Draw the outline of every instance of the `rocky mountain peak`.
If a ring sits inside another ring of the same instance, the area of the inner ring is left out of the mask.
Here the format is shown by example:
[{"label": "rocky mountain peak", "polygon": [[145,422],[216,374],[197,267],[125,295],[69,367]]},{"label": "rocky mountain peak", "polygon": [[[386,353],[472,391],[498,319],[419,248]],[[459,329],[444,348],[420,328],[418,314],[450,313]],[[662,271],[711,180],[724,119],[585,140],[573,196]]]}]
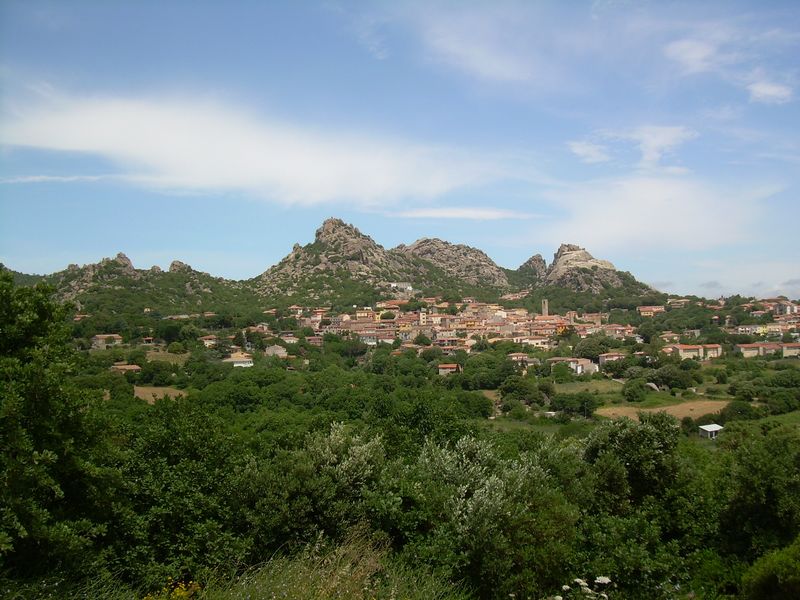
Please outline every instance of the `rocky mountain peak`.
[{"label": "rocky mountain peak", "polygon": [[319,242],[323,242],[327,243],[335,241],[340,241],[350,239],[370,239],[359,231],[355,226],[346,223],[340,219],[336,218],[330,218],[325,220],[321,226],[317,230],[315,234],[315,240]]},{"label": "rocky mountain peak", "polygon": [[508,280],[506,274],[490,257],[480,250],[466,245],[450,243],[437,238],[422,238],[408,246],[400,245],[391,252],[410,255],[427,260],[435,265],[451,276],[467,282],[472,285],[479,286],[508,287]]},{"label": "rocky mountain peak", "polygon": [[596,259],[587,251],[582,247],[572,244],[562,244],[554,256],[554,260],[550,267],[550,273],[559,271],[569,268],[597,268],[615,270],[614,265],[608,261]]},{"label": "rocky mountain peak", "polygon": [[131,260],[123,253],[119,252],[116,256],[114,260],[119,264],[126,269],[132,269],[134,268]]},{"label": "rocky mountain peak", "polygon": [[170,273],[185,272],[193,270],[189,265],[178,260],[173,260],[170,265],[169,270]]},{"label": "rocky mountain peak", "polygon": [[535,280],[540,280],[546,275],[547,267],[546,263],[541,254],[536,254],[524,262],[518,269],[520,271],[532,275]]}]

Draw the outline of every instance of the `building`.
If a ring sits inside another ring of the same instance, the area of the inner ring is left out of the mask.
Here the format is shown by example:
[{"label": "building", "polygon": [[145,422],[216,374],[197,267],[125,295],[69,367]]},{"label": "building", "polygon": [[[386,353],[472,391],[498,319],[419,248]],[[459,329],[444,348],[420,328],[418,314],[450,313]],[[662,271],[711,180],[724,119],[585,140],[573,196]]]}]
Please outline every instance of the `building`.
[{"label": "building", "polygon": [[566,363],[577,375],[588,374],[598,373],[599,367],[590,360],[585,358],[565,357],[557,357],[551,358],[546,361],[551,364],[551,368],[558,363]]},{"label": "building", "polygon": [[740,352],[743,358],[749,358],[761,356],[764,356],[782,351],[782,344],[778,343],[758,342],[759,343],[743,344],[737,344],[735,347],[736,351]]},{"label": "building", "polygon": [[203,344],[207,348],[212,348],[216,346],[217,342],[217,336],[212,334],[212,335],[201,336],[199,339]]},{"label": "building", "polygon": [[715,439],[720,431],[724,429],[724,427],[718,424],[699,425],[699,433],[700,437],[701,437],[713,440]]},{"label": "building", "polygon": [[704,349],[702,345],[672,344],[663,348],[662,351],[669,354],[677,354],[680,359],[693,359],[702,360],[704,356],[703,351]]},{"label": "building", "polygon": [[460,364],[456,363],[444,363],[439,365],[438,366],[438,375],[445,376],[454,373],[460,373],[462,369]]},{"label": "building", "polygon": [[610,352],[606,353],[600,354],[598,358],[600,367],[601,367],[608,362],[611,362],[624,359],[626,355],[618,352]]},{"label": "building", "polygon": [[265,356],[276,356],[279,358],[287,358],[288,354],[287,350],[283,347],[279,345],[274,345],[267,347],[264,351]]},{"label": "building", "polygon": [[521,353],[508,353],[507,358],[513,362],[522,366],[526,368],[531,361],[531,358],[525,353],[519,352]]},{"label": "building", "polygon": [[636,309],[642,317],[653,317],[655,314],[665,312],[665,306],[640,306]]},{"label": "building", "polygon": [[105,349],[110,346],[114,346],[122,344],[123,340],[119,334],[98,334],[91,338],[92,349]]},{"label": "building", "polygon": [[223,359],[223,362],[234,365],[232,367],[241,367],[245,368],[254,366],[253,365],[252,355],[242,352],[233,352],[229,358]]}]

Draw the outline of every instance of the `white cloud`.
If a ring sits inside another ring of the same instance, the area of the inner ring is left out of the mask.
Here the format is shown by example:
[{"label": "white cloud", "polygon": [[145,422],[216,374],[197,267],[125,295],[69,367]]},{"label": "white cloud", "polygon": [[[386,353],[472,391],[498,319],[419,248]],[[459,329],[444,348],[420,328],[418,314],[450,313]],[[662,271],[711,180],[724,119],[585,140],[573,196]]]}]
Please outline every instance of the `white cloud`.
[{"label": "white cloud", "polygon": [[483,79],[515,82],[528,81],[534,73],[529,61],[530,57],[521,52],[504,34],[508,32],[507,28],[498,26],[503,19],[492,18],[491,14],[478,14],[468,11],[457,14],[450,14],[447,19],[436,16],[422,20],[421,32],[424,42],[439,60],[454,67]]},{"label": "white cloud", "polygon": [[120,176],[143,185],[182,191],[237,191],[287,203],[310,204],[344,200],[365,206],[407,198],[433,198],[463,186],[479,184],[501,177],[501,167],[489,158],[454,149],[422,143],[330,131],[319,131],[257,117],[235,107],[195,100],[178,99],[62,98],[19,110],[2,118],[2,140],[5,145],[94,154],[113,161],[120,166]]},{"label": "white cloud", "polygon": [[501,209],[473,207],[443,207],[439,208],[422,208],[389,213],[386,215],[407,218],[455,219],[473,220],[495,220],[518,219],[526,219],[537,218],[538,215],[516,211]]},{"label": "white cloud", "polygon": [[628,177],[588,181],[548,193],[545,197],[564,212],[564,218],[549,228],[546,235],[551,243],[556,244],[566,239],[577,240],[580,244],[597,251],[624,250],[630,252],[649,251],[668,252],[672,249],[698,251],[737,243],[747,238],[749,228],[756,224],[759,211],[755,201],[776,192],[774,188],[759,190],[725,190],[688,177],[634,175]]},{"label": "white cloud", "polygon": [[64,176],[42,175],[32,175],[30,176],[22,176],[16,177],[0,178],[0,183],[5,184],[49,183],[93,182],[111,179],[119,179],[119,176],[109,175],[74,175]]},{"label": "white cloud", "polygon": [[664,49],[664,53],[666,57],[679,63],[686,74],[694,74],[709,71],[717,67],[719,63],[719,58],[716,45],[705,40],[691,39],[681,39],[668,43]]},{"label": "white cloud", "polygon": [[601,145],[585,141],[571,141],[567,143],[570,150],[580,159],[586,163],[599,163],[609,161],[610,157],[605,147]]},{"label": "white cloud", "polygon": [[793,92],[792,88],[786,85],[776,83],[765,80],[760,80],[752,83],[747,86],[750,96],[751,102],[758,102],[768,104],[781,104],[789,102],[793,96]]},{"label": "white cloud", "polygon": [[609,132],[605,135],[609,137],[633,141],[637,144],[641,153],[640,166],[646,168],[657,166],[664,154],[670,152],[680,145],[697,137],[698,133],[684,126],[661,126],[649,125],[640,127],[627,131]]}]

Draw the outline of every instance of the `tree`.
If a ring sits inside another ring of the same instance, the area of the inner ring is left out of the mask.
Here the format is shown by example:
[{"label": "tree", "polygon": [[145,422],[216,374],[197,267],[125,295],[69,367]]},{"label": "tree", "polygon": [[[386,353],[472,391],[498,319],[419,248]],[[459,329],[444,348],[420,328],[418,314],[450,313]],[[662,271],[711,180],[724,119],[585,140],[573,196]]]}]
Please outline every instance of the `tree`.
[{"label": "tree", "polygon": [[742,586],[745,598],[749,600],[771,600],[777,598],[800,598],[800,536],[792,544],[783,549],[774,551],[763,556],[754,563],[745,573],[742,579]]},{"label": "tree", "polygon": [[391,320],[395,319],[395,313],[391,311],[386,311],[382,313],[381,312],[380,319],[383,320]]},{"label": "tree", "polygon": [[414,338],[413,343],[417,345],[428,346],[432,344],[430,338],[421,333]]},{"label": "tree", "polygon": [[18,574],[47,573],[57,568],[79,570],[92,563],[92,540],[101,535],[102,526],[95,511],[105,473],[96,465],[102,428],[94,423],[91,408],[92,394],[74,389],[67,377],[77,358],[68,343],[65,309],[49,300],[51,290],[45,286],[14,288],[10,274],[2,273],[0,279],[0,437],[0,562],[6,570]]},{"label": "tree", "polygon": [[631,402],[641,402],[646,398],[649,388],[645,380],[640,378],[627,380],[622,389],[622,394],[626,401]]}]

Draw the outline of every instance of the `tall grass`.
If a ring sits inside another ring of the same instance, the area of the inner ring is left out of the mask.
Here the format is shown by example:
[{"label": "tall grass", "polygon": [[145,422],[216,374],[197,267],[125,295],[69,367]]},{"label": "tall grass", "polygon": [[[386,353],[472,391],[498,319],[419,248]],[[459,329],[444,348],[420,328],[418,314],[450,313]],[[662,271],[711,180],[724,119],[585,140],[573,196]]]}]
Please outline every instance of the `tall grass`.
[{"label": "tall grass", "polygon": [[47,593],[38,585],[18,590],[8,596],[21,599],[38,597],[112,600],[269,600],[467,600],[470,596],[466,591],[436,577],[426,571],[400,563],[385,546],[374,542],[364,530],[356,529],[343,543],[334,546],[318,543],[293,556],[275,556],[263,564],[232,577],[219,576],[198,582],[165,582],[163,589],[155,591],[136,590],[107,578],[96,578],[83,583],[78,587],[48,586]]}]

